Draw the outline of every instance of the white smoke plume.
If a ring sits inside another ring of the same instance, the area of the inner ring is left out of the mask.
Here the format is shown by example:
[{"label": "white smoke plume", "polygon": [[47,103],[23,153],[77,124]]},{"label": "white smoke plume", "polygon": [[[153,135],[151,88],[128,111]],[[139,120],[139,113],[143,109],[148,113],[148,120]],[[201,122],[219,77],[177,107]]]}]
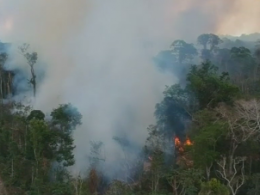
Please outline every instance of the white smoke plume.
[{"label": "white smoke plume", "polygon": [[[75,131],[74,137],[77,147],[75,151],[76,163],[74,171],[86,170],[88,163],[89,141],[103,141],[105,148],[106,161],[117,166],[116,162],[120,157],[118,147],[112,137],[125,135],[132,143],[141,147],[147,135],[146,129],[148,125],[154,122],[153,114],[155,104],[160,101],[161,95],[165,85],[173,84],[177,80],[170,75],[162,75],[157,71],[152,62],[152,58],[162,49],[168,48],[174,39],[184,38],[188,40],[194,40],[200,33],[213,32],[225,34],[235,34],[259,31],[260,27],[256,25],[259,15],[260,2],[252,0],[237,0],[236,3],[225,0],[124,0],[18,0],[0,0],[0,40],[18,43],[26,42],[32,44],[32,50],[37,51],[39,55],[37,66],[39,71],[45,70],[45,78],[38,86],[37,96],[34,102],[34,107],[48,112],[59,104],[69,102],[76,106],[83,115],[83,125]],[[7,68],[11,69],[20,68],[30,70],[20,58],[14,57]],[[236,25],[238,17],[240,25],[243,19],[247,19],[242,29]],[[250,21],[246,13],[251,9],[250,5],[254,6],[254,12],[250,12]]]}]

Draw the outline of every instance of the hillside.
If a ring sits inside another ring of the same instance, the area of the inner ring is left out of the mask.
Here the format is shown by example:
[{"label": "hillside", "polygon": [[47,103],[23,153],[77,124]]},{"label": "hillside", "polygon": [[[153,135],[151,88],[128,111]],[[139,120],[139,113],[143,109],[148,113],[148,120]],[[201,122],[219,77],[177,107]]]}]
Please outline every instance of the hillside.
[{"label": "hillside", "polygon": [[[125,139],[121,137],[113,138],[125,155],[113,176],[108,176],[105,168],[106,159],[101,152],[105,145],[97,140],[90,143],[90,155],[85,164],[89,165],[81,175],[72,175],[69,168],[75,164],[73,132],[81,125],[82,116],[72,104],[62,104],[52,110],[50,114],[44,113],[40,110],[34,110],[20,102],[15,102],[12,98],[13,79],[16,75],[3,69],[9,54],[2,43],[0,67],[1,79],[1,94],[0,111],[0,194],[31,195],[86,195],[90,194],[119,195],[156,195],[190,195],[194,194],[205,195],[211,194],[218,195],[251,195],[260,193],[259,185],[260,177],[260,144],[259,140],[260,134],[259,116],[260,112],[260,45],[257,39],[259,35],[242,36],[238,46],[236,38],[228,37],[229,42],[213,34],[203,34],[198,37],[196,46],[183,40],[174,40],[170,48],[159,53],[154,59],[157,69],[163,74],[167,72],[178,78],[179,83],[166,87],[161,101],[155,107],[156,124],[152,124],[147,128],[148,134],[147,140],[139,151]],[[37,67],[37,52],[27,54],[28,69]],[[31,91],[37,92],[38,81],[30,80]],[[129,157],[130,151],[134,151],[137,155],[134,159]]]}]

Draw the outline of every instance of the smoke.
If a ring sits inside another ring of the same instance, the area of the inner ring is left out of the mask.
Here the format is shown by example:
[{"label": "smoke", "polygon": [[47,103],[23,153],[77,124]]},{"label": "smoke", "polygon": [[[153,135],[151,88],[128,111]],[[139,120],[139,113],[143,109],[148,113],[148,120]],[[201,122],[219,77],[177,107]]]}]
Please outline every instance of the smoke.
[{"label": "smoke", "polygon": [[[72,0],[0,0],[0,39],[18,44],[25,42],[30,43],[33,51],[37,51],[39,55],[37,66],[37,74],[44,72],[44,80],[38,83],[38,92],[33,104],[35,108],[48,112],[59,104],[69,102],[78,107],[83,116],[82,126],[74,132],[74,136],[77,147],[75,151],[76,164],[73,170],[77,171],[87,170],[90,141],[102,141],[104,145],[104,153],[106,161],[105,166],[111,176],[115,173],[123,152],[113,138],[113,136],[127,138],[128,144],[137,153],[137,148],[142,146],[147,135],[146,129],[150,123],[154,123],[153,113],[155,104],[160,101],[164,86],[178,81],[170,75],[160,74],[153,65],[152,59],[160,50],[168,48],[174,39],[184,38],[188,40],[194,40],[200,33],[213,32],[234,34],[260,30],[256,24],[260,14],[256,11],[260,3],[253,0],[240,0],[227,2],[226,0],[124,0]],[[13,56],[6,68],[23,70],[25,77],[29,77],[28,67],[18,54],[16,48],[12,49]],[[237,17],[240,25],[243,18],[247,19],[242,30],[237,23]],[[250,5],[254,6],[254,11],[247,15]]]},{"label": "smoke", "polygon": [[223,34],[230,34],[240,36],[238,35],[244,34],[248,34],[258,32],[260,32],[260,28],[257,21],[260,16],[260,11],[259,13],[260,5],[260,1],[254,0],[235,0],[237,1],[233,1],[231,9],[223,16],[221,18],[219,21],[218,27],[216,33]]}]

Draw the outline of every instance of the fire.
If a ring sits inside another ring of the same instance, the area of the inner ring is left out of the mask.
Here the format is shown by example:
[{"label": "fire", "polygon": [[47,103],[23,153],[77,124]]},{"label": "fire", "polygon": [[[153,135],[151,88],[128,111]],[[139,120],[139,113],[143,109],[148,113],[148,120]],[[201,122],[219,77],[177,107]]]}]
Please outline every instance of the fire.
[{"label": "fire", "polygon": [[192,141],[187,137],[186,137],[185,141],[182,142],[179,137],[174,137],[173,139],[175,143],[175,147],[177,151],[176,150],[177,154],[177,164],[187,166],[189,167],[193,166],[193,162],[190,158],[189,153],[186,153],[185,151],[185,147],[183,146],[189,146],[193,145]]},{"label": "fire", "polygon": [[175,142],[175,146],[177,146],[181,145],[181,142],[179,138],[177,137],[176,136],[174,140]]},{"label": "fire", "polygon": [[187,146],[193,145],[190,139],[188,138],[185,143],[185,145],[189,145]]},{"label": "fire", "polygon": [[180,151],[184,151],[183,146],[189,146],[193,145],[193,144],[189,138],[187,137],[185,141],[182,143],[179,138],[179,137],[176,136],[174,139],[175,145],[178,149]]}]

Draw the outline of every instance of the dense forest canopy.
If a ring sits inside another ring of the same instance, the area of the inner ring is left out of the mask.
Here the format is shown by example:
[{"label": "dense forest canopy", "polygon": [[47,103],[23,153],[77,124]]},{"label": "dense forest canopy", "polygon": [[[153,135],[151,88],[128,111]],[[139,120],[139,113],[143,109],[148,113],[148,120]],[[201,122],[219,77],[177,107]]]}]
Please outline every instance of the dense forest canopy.
[{"label": "dense forest canopy", "polygon": [[[256,37],[260,37],[254,34],[254,39],[244,35],[239,38],[229,37],[223,37],[213,34],[203,34],[197,37],[196,43],[189,43],[184,40],[174,40],[168,49],[160,52],[154,59],[157,68],[162,71],[170,72],[173,76],[178,77],[179,82],[165,88],[162,101],[155,105],[155,111],[156,123],[149,126],[147,139],[134,162],[122,161],[123,167],[113,178],[106,176],[106,170],[102,169],[102,163],[107,160],[101,155],[102,142],[91,142],[91,153],[89,157],[85,173],[77,176],[71,174],[68,168],[74,165],[75,161],[73,152],[75,148],[73,137],[73,133],[81,123],[82,114],[71,104],[61,104],[49,114],[25,105],[12,99],[15,87],[13,81],[16,73],[5,69],[8,58],[8,44],[0,43],[0,190],[0,194],[35,195],[83,195],[87,194],[126,195],[170,195],[255,195],[260,193],[260,121],[259,117],[260,111],[260,42]],[[18,48],[28,64],[30,78],[26,78],[34,96],[37,92],[38,77],[34,70],[37,65],[38,54],[34,52],[28,52],[28,44]],[[127,138],[114,137],[114,141],[125,151],[129,144]]]}]

